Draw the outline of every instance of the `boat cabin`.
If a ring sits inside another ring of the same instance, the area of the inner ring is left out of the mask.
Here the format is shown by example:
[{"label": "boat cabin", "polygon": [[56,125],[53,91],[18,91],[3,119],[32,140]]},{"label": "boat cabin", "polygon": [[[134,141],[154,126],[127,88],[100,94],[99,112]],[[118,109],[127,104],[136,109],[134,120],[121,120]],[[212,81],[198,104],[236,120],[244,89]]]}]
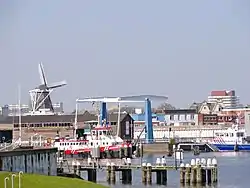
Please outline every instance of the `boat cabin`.
[{"label": "boat cabin", "polygon": [[104,136],[112,136],[112,128],[110,127],[95,127],[91,132],[92,136],[95,136],[99,138],[99,137],[103,135]]}]

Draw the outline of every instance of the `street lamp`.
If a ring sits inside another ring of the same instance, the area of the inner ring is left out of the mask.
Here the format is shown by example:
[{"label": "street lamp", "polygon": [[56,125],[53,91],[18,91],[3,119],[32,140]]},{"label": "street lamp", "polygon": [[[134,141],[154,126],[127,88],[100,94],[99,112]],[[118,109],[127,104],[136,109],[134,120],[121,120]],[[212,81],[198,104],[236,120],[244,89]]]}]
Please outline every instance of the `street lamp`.
[{"label": "street lamp", "polygon": [[14,177],[16,177],[16,174],[12,174],[11,176],[12,188],[14,188]]},{"label": "street lamp", "polygon": [[4,182],[4,188],[7,188],[7,182],[9,179],[9,177],[5,177]]},{"label": "street lamp", "polygon": [[19,177],[19,188],[21,188],[21,176],[23,173],[23,171],[21,171],[18,173]]}]

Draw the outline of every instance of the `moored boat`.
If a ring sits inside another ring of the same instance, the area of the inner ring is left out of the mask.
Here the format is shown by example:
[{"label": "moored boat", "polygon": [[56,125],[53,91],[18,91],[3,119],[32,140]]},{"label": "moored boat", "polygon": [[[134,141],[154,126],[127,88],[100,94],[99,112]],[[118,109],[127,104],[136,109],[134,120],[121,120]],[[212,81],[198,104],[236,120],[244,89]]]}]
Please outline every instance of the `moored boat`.
[{"label": "moored boat", "polygon": [[208,143],[213,145],[214,146],[220,151],[250,151],[250,143],[245,139],[246,137],[245,129],[241,129],[237,126],[239,125],[233,125],[232,128],[229,128],[223,131],[215,132],[214,134],[214,138],[210,140],[208,140]]},{"label": "moored boat", "polygon": [[53,144],[52,145],[53,147],[57,147],[59,151],[63,152],[67,155],[73,155],[78,154],[78,155],[82,154],[83,156],[87,156],[91,155],[91,151],[95,148],[99,148],[100,152],[101,158],[105,158],[109,156],[113,157],[114,153],[116,153],[116,154],[122,149],[131,148],[131,152],[132,151],[132,147],[131,143],[126,142],[121,139],[121,138],[117,136],[113,136],[112,132],[112,128],[109,126],[98,126],[94,128],[93,128],[90,133],[84,134],[84,136],[79,139],[61,138],[58,135],[55,139]]}]

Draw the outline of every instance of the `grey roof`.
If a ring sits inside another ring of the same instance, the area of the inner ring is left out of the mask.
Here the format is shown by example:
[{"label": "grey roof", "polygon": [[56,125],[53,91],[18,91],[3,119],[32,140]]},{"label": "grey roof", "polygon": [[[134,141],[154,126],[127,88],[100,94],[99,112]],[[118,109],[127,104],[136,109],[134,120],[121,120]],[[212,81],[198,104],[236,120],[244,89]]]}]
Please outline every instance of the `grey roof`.
[{"label": "grey roof", "polygon": [[[30,116],[32,115],[28,115],[26,116],[22,116],[21,118],[21,122],[24,123],[31,123],[50,122],[63,122],[70,123],[75,121],[75,115],[36,115]],[[86,111],[84,114],[80,114],[76,117],[78,118],[78,122],[83,122],[96,120],[97,122],[98,118],[97,115],[93,114],[90,114],[90,113]],[[0,116],[0,124],[9,124],[18,123],[19,121],[19,117],[17,116],[10,116],[6,117],[4,116]],[[118,114],[109,114],[108,117],[109,121],[116,122],[117,122],[118,118]],[[121,114],[120,118],[121,120],[121,121],[129,114]]]}]

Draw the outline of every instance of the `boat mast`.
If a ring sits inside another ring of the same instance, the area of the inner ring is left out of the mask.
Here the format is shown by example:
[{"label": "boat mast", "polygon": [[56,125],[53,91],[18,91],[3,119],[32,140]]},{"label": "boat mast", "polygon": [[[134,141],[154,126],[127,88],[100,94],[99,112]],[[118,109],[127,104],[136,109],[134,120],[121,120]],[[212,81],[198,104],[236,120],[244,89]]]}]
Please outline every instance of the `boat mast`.
[{"label": "boat mast", "polygon": [[75,120],[74,125],[75,123],[74,128],[74,139],[77,139],[77,122],[78,108],[78,102],[76,102],[76,106],[75,115]]},{"label": "boat mast", "polygon": [[117,138],[119,136],[120,130],[120,119],[121,107],[121,103],[118,102],[118,118],[117,122],[118,120],[117,124],[118,122],[117,127]]},{"label": "boat mast", "polygon": [[22,141],[21,137],[22,137],[21,121],[21,87],[19,84],[18,89],[18,96],[19,110],[19,145],[21,145]]}]

